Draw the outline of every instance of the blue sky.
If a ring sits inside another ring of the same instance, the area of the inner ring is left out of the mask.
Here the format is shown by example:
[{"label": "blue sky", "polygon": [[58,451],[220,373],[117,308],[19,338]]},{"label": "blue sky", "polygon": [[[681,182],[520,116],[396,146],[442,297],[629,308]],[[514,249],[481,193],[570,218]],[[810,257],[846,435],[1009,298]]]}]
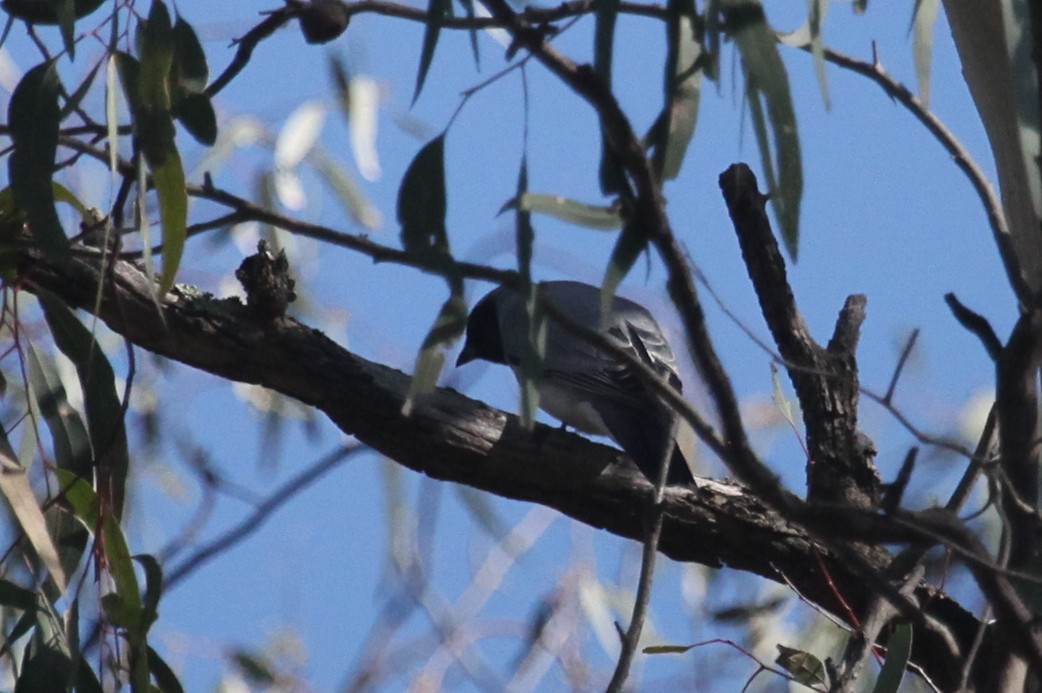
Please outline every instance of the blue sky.
[{"label": "blue sky", "polygon": [[[945,152],[911,116],[864,78],[827,66],[831,111],[825,109],[809,56],[783,47],[797,109],[805,176],[799,261],[789,276],[811,332],[825,342],[847,293],[866,293],[869,303],[859,355],[863,386],[882,393],[910,330],[921,328],[919,344],[899,387],[896,403],[919,426],[932,433],[957,435],[966,402],[991,387],[991,363],[973,338],[955,324],[941,298],[949,290],[990,319],[1001,337],[1011,326],[1016,309],[977,197]],[[397,486],[414,514],[433,506],[432,580],[451,599],[464,590],[491,543],[453,487],[424,479],[369,454],[356,457],[293,500],[253,535],[166,594],[153,638],[193,691],[215,686],[230,648],[260,648],[276,633],[292,633],[304,651],[298,672],[313,691],[335,690],[353,667],[379,607],[395,587],[389,566],[388,489]],[[429,136],[442,130],[460,103],[459,94],[502,67],[502,47],[482,33],[482,72],[475,71],[467,33],[444,31],[424,91],[410,110],[422,36],[421,25],[361,15],[340,39],[325,47],[306,46],[294,25],[261,44],[246,70],[215,101],[221,125],[252,115],[274,134],[300,104],[315,99],[330,106],[320,146],[349,170],[386,222],[372,237],[390,246],[399,244],[394,212],[399,180],[423,141],[398,125],[406,117],[424,125]],[[156,552],[191,518],[200,494],[178,451],[197,446],[226,477],[262,496],[335,445],[341,435],[322,419],[310,435],[299,422],[287,422],[277,446],[263,444],[263,418],[224,382],[175,364],[166,371],[144,370],[156,385],[166,446],[134,460],[138,489],[131,512],[133,551]],[[353,351],[407,371],[446,292],[442,280],[301,240],[290,247],[308,320]],[[767,339],[716,181],[720,172],[735,161],[748,161],[759,174],[759,157],[735,82],[733,49],[725,45],[721,83],[704,85],[697,132],[681,176],[665,188],[673,228],[728,309],[759,337]],[[522,91],[517,71],[471,97],[447,133],[449,232],[455,254],[511,268],[510,254],[491,255],[488,248],[509,248],[513,221],[497,212],[514,191],[522,145]],[[516,624],[530,616],[542,598],[592,575],[632,590],[636,545],[558,517],[534,549],[520,559],[481,615]],[[535,64],[526,71],[530,95],[529,188],[599,204],[596,174],[599,139],[592,110]],[[707,592],[718,606],[776,589],[729,574],[674,566],[665,560],[653,607],[654,630],[666,642],[685,642],[738,632],[705,619],[701,604]],[[828,46],[870,60],[873,40],[885,69],[914,88],[908,7],[872,2],[864,18],[836,2],[824,27]],[[615,78],[619,99],[640,132],[647,128],[660,107],[661,30],[652,20],[623,18],[618,26]],[[345,122],[335,111],[327,60],[339,55],[354,75],[375,79],[382,96],[377,142],[383,177],[363,182],[352,159]],[[538,278],[570,277],[598,283],[611,249],[610,235],[536,217]],[[991,173],[986,141],[964,84],[942,15],[935,32],[931,106]],[[771,413],[769,358],[713,304],[710,325],[742,400]],[[202,38],[214,75],[231,59],[230,39],[246,32],[271,2],[209,3],[192,0],[177,5]],[[220,294],[252,236],[240,228],[240,246],[193,239],[186,252],[181,279]],[[516,385],[506,370],[476,365],[445,373],[445,381],[506,410],[516,410]],[[776,422],[754,434],[759,450],[793,489],[802,489],[804,458],[792,432]],[[861,424],[876,441],[883,477],[892,477],[913,438],[889,415],[866,401]],[[270,147],[243,148],[213,174],[216,186],[251,195],[257,173],[272,167]],[[669,330],[677,325],[663,292],[661,267],[639,261],[621,292],[650,306]],[[928,456],[913,482],[919,503],[944,495],[962,467],[957,459]],[[357,233],[316,175],[302,174],[309,203],[299,216]],[[223,497],[197,541],[204,542],[245,517],[249,505]],[[554,45],[577,60],[590,60],[593,24],[586,20],[558,37]],[[693,657],[653,658],[645,664],[646,683],[682,672],[698,677]],[[105,172],[77,180],[90,204],[105,208],[111,194]],[[802,20],[804,3],[772,3],[768,13],[778,29],[794,29]],[[23,72],[36,61],[35,54],[17,27],[4,50]],[[583,626],[589,666],[610,671],[611,657],[600,648],[591,626]],[[480,646],[492,662],[510,661],[518,646],[504,635]],[[488,498],[507,528],[532,511],[531,506]],[[381,689],[400,690],[427,660],[419,658]],[[417,611],[397,645],[430,631]],[[694,402],[706,403],[693,370],[685,363],[687,391]],[[205,154],[195,143],[180,138],[190,169]],[[756,667],[741,658],[730,674],[743,681]],[[470,683],[453,671],[445,684],[470,691]],[[90,50],[83,50],[68,75],[85,71]],[[475,283],[467,288],[471,301],[491,287]],[[807,616],[806,607],[793,606],[792,624]],[[705,458],[706,473],[723,473],[715,460]],[[794,631],[786,644],[800,646],[802,634]]]}]

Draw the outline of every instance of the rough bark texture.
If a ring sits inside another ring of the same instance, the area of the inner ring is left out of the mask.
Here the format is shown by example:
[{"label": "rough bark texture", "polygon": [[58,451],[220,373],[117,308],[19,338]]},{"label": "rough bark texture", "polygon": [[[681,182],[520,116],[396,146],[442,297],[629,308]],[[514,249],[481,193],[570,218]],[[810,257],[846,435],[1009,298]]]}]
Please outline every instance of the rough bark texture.
[{"label": "rough bark texture", "polygon": [[[107,275],[99,317],[135,345],[227,379],[266,386],[320,409],[342,430],[403,465],[434,478],[467,484],[501,496],[548,505],[584,523],[636,540],[642,535],[641,509],[647,482],[621,452],[554,428],[540,426],[533,432],[524,431],[517,417],[489,407],[450,389],[440,389],[419,403],[409,418],[401,414],[410,376],[347,352],[318,331],[286,318],[262,320],[235,299],[220,299],[180,286],[160,300],[162,318],[149,294],[150,285],[143,272],[130,263],[117,262]],[[851,614],[836,598],[840,594],[855,614],[862,614],[876,598],[871,586],[851,565],[835,556],[800,529],[787,523],[736,483],[708,481],[698,489],[673,489],[667,492],[665,525],[659,550],[676,561],[728,566],[792,584],[804,597],[849,623]],[[930,586],[920,585],[915,596],[939,629],[917,633],[913,658],[942,689],[951,690],[958,676],[957,658],[968,649],[978,622],[957,604]],[[48,290],[75,308],[93,306],[100,278],[90,251],[84,248],[73,262],[61,268],[26,250],[19,269],[21,285],[31,291]]]}]

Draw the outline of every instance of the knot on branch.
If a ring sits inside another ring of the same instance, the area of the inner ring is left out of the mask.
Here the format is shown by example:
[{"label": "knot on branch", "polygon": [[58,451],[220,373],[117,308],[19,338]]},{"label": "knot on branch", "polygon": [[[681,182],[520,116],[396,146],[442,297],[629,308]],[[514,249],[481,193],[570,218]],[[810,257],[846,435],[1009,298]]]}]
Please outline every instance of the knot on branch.
[{"label": "knot on branch", "polygon": [[295,289],[295,281],[289,274],[289,266],[283,249],[276,254],[270,252],[267,241],[261,240],[258,244],[258,253],[245,258],[235,273],[246,293],[248,307],[255,316],[267,322],[283,316],[289,304],[296,299]]}]

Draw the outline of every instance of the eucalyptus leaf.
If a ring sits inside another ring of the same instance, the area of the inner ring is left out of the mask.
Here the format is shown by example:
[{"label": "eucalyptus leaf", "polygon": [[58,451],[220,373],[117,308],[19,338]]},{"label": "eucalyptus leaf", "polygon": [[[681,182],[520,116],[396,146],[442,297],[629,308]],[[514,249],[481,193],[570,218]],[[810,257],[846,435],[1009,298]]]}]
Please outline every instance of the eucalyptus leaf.
[{"label": "eucalyptus leaf", "polygon": [[448,238],[445,224],[447,209],[444,157],[444,135],[440,135],[424,146],[410,164],[402,180],[397,199],[397,219],[401,227],[401,241],[404,249],[414,252],[448,252]]},{"label": "eucalyptus leaf", "polygon": [[444,18],[451,12],[451,0],[429,0],[425,21],[425,29],[421,51],[420,62],[418,69],[412,104],[415,104],[422,90],[432,61]]},{"label": "eucalyptus leaf", "polygon": [[8,119],[13,150],[8,159],[8,171],[15,202],[25,213],[35,240],[46,254],[59,263],[65,263],[70,257],[67,239],[60,223],[55,206],[52,179],[57,148],[60,113],[58,98],[61,89],[55,63],[48,61],[32,68],[22,78],[12,94],[8,109]]},{"label": "eucalyptus leaf", "polygon": [[40,290],[37,295],[57,347],[75,364],[85,400],[87,426],[98,472],[107,493],[111,493],[109,510],[119,518],[122,512],[128,466],[127,438],[124,424],[122,404],[116,390],[114,373],[107,359],[89,331],[62,301],[50,293]]},{"label": "eucalyptus leaf", "polygon": [[576,225],[599,230],[611,230],[618,229],[623,225],[619,205],[605,206],[593,205],[576,201],[557,195],[530,193],[523,193],[517,202],[506,206],[516,206],[520,211],[541,213]]},{"label": "eucalyptus leaf", "polygon": [[404,415],[409,416],[418,398],[433,391],[445,364],[445,354],[444,347],[453,343],[464,331],[467,318],[467,306],[462,294],[453,294],[446,300],[427,335],[417,357],[413,375],[408,393],[402,410]]},{"label": "eucalyptus leaf", "polygon": [[912,623],[900,622],[895,627],[887,642],[887,649],[886,658],[873,689],[873,693],[898,693],[907,666],[911,655],[913,632]]},{"label": "eucalyptus leaf", "polygon": [[777,49],[776,37],[767,24],[761,3],[753,0],[725,0],[723,9],[742,58],[746,79],[746,91],[765,173],[770,190],[770,198],[787,250],[794,261],[797,257],[799,232],[799,213],[803,187],[803,178],[799,138],[787,74]]}]

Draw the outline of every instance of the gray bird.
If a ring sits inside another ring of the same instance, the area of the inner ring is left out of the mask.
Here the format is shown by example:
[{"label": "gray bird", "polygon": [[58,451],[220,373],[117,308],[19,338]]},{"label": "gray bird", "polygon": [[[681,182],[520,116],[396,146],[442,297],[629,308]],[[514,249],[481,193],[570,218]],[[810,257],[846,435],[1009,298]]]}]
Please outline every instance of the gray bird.
[{"label": "gray bird", "polygon": [[[583,432],[609,436],[628,453],[646,477],[655,482],[677,416],[624,362],[580,339],[548,316],[546,320],[546,343],[539,372],[532,374],[539,392],[539,407],[563,423]],[[601,333],[614,344],[636,357],[681,392],[681,384],[672,350],[656,321],[645,308],[625,298],[614,297],[610,319],[600,321],[601,288],[574,281],[552,281],[539,284],[540,297],[572,320]],[[457,366],[479,359],[510,366],[520,381],[522,356],[525,352],[528,328],[524,296],[506,287],[495,288],[474,306],[467,320],[465,344],[457,360]],[[668,484],[694,484],[693,477],[679,443],[674,449],[667,478]],[[681,420],[680,431],[690,431]]]}]

